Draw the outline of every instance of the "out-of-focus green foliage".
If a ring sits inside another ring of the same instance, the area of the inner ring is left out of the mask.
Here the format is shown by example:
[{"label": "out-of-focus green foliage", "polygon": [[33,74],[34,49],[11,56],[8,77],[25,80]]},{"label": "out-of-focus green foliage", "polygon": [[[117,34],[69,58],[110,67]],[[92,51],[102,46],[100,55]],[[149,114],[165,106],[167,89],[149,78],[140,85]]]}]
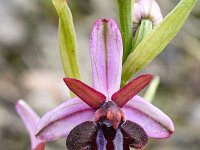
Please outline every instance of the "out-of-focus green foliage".
[{"label": "out-of-focus green foliage", "polygon": [[150,102],[152,102],[152,101],[154,98],[158,87],[160,82],[160,77],[158,76],[156,76],[151,82],[144,96],[144,98]]}]

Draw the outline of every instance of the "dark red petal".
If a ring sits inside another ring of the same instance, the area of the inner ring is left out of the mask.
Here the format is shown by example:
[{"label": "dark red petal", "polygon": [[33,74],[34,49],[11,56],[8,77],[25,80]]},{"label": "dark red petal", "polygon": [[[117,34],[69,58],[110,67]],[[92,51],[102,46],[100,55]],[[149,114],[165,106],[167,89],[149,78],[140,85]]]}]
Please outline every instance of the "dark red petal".
[{"label": "dark red petal", "polygon": [[152,79],[153,77],[152,75],[146,74],[147,75],[142,75],[136,78],[131,81],[121,89],[112,95],[111,99],[119,106],[117,107],[122,107],[132,98],[138,93],[146,86],[147,86]]},{"label": "dark red petal", "polygon": [[68,150],[89,150],[87,149],[97,150],[96,140],[97,132],[97,126],[92,122],[90,120],[79,125],[73,129],[72,129],[67,138],[66,142],[66,146]]},{"label": "dark red petal", "polygon": [[77,95],[77,96],[91,107],[94,109],[98,109],[103,102],[105,102],[106,98],[106,96],[99,92],[89,86],[78,80],[70,78],[64,78],[64,81],[71,91]]},{"label": "dark red petal", "polygon": [[143,128],[139,125],[135,123],[128,120],[122,125],[121,129],[122,135],[123,133],[124,141],[124,150],[129,150],[129,146],[138,149],[144,148],[148,141],[148,137],[146,133]]}]

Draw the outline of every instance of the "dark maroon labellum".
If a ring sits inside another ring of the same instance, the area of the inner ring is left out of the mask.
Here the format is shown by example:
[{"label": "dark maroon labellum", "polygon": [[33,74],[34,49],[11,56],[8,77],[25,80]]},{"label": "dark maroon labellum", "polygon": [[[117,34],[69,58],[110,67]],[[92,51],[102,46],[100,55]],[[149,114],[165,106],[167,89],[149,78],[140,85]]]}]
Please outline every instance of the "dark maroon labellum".
[{"label": "dark maroon labellum", "polygon": [[71,131],[66,141],[66,145],[68,150],[130,150],[130,146],[131,147],[138,149],[144,148],[148,141],[148,137],[146,133],[143,128],[139,125],[130,121],[126,121],[124,124],[120,124],[118,129],[114,129],[110,122],[104,118],[102,118],[99,122],[97,126],[92,122],[90,121],[85,122],[79,125],[72,130]]}]

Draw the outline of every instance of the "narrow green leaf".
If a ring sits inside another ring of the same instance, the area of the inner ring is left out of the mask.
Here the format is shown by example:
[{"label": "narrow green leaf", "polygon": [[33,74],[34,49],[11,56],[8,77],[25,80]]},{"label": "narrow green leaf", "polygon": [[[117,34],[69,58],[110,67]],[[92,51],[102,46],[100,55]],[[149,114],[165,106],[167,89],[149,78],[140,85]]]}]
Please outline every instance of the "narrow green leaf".
[{"label": "narrow green leaf", "polygon": [[120,26],[121,32],[123,43],[123,61],[124,63],[126,59],[131,51],[132,47],[132,6],[134,2],[134,0],[117,0],[118,4],[119,14],[120,22]]},{"label": "narrow green leaf", "polygon": [[[59,48],[62,62],[65,75],[65,76],[70,77],[77,79],[81,79],[80,74],[78,62],[77,49],[77,45],[75,31],[73,23],[73,20],[71,12],[69,8],[66,0],[53,0],[53,3],[57,11],[59,18],[59,29],[58,33],[59,37]],[[71,91],[71,97],[74,97],[74,95]]]},{"label": "narrow green leaf", "polygon": [[136,29],[136,34],[135,34],[133,42],[133,46],[132,51],[136,48],[143,39],[152,31],[153,27],[153,25],[151,21],[150,20],[142,19],[142,20],[137,30]]},{"label": "narrow green leaf", "polygon": [[153,100],[157,90],[158,86],[160,82],[160,77],[158,76],[156,76],[151,82],[146,92],[145,93],[144,98],[150,102],[152,102],[152,100]]},{"label": "narrow green leaf", "polygon": [[122,77],[123,82],[127,82],[134,74],[140,70],[155,58],[166,46],[173,38],[177,33],[183,25],[194,6],[197,1],[198,0],[181,0],[181,1],[161,23],[161,24],[154,28],[150,34],[146,37],[128,57],[126,61],[123,66]]}]

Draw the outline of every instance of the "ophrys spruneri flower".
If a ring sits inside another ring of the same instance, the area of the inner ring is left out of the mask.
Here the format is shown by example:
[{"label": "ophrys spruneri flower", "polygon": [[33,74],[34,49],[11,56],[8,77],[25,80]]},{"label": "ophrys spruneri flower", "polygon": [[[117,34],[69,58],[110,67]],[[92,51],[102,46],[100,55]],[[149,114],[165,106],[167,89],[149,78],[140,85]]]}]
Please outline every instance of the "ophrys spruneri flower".
[{"label": "ophrys spruneri flower", "polygon": [[78,96],[65,102],[59,106],[45,114],[40,120],[37,125],[36,136],[41,139],[47,141],[51,141],[60,138],[67,137],[66,145],[69,150],[84,149],[97,149],[101,150],[106,149],[110,150],[115,149],[119,150],[124,149],[129,149],[129,145],[135,148],[142,148],[146,145],[148,138],[167,138],[173,133],[174,127],[170,118],[157,108],[136,94],[144,88],[152,79],[152,75],[143,75],[129,82],[126,86],[121,89],[120,88],[122,65],[122,44],[121,35],[117,25],[112,19],[101,19],[96,21],[91,34],[90,43],[90,54],[92,66],[92,76],[93,86],[91,87],[78,80],[70,78],[63,78],[68,87]]}]

